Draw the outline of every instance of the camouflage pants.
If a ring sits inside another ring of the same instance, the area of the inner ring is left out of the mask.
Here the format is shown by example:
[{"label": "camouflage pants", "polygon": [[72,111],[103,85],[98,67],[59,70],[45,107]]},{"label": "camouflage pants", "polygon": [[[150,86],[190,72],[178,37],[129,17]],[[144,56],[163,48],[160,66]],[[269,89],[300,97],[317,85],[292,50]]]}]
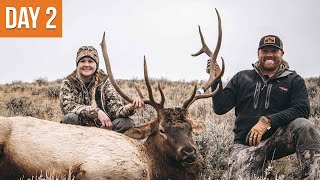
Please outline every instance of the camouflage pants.
[{"label": "camouflage pants", "polygon": [[302,118],[298,118],[289,124],[288,126],[279,128],[270,138],[262,142],[257,146],[249,146],[241,144],[234,144],[230,149],[229,168],[225,178],[230,179],[251,179],[256,175],[261,176],[263,172],[263,167],[267,159],[268,160],[275,160],[291,154],[296,153],[301,165],[301,179],[320,179],[320,133],[313,123],[306,119]]},{"label": "camouflage pants", "polygon": [[[73,113],[69,113],[65,115],[62,120],[61,123],[68,124],[80,125],[85,126],[92,126],[101,127],[101,123],[99,119],[85,119],[81,118],[77,115]],[[132,119],[130,118],[118,118],[113,120],[112,121],[112,130],[116,131],[117,132],[123,133],[129,129],[135,127],[135,125]]]}]

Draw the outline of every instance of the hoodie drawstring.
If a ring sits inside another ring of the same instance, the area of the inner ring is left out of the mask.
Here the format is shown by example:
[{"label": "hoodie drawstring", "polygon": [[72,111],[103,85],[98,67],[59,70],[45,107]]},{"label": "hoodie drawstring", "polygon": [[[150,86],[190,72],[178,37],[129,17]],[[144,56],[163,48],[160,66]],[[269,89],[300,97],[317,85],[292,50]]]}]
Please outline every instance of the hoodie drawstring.
[{"label": "hoodie drawstring", "polygon": [[270,97],[271,92],[272,84],[269,84],[267,90],[266,98],[265,103],[265,109],[268,109],[269,105]]},{"label": "hoodie drawstring", "polygon": [[256,85],[254,95],[254,109],[257,109],[258,105],[259,98],[260,92],[261,83],[259,82],[257,82]]}]

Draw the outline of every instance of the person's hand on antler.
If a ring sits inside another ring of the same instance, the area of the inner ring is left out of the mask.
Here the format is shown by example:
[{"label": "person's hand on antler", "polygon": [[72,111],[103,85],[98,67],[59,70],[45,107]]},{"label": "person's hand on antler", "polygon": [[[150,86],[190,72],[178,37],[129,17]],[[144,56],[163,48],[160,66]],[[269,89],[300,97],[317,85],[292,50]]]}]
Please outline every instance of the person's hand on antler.
[{"label": "person's hand on antler", "polygon": [[[214,76],[217,76],[221,71],[221,69],[217,63],[215,63],[214,69],[215,71]],[[209,75],[210,73],[210,60],[212,59],[208,59],[207,62],[206,71]]]}]

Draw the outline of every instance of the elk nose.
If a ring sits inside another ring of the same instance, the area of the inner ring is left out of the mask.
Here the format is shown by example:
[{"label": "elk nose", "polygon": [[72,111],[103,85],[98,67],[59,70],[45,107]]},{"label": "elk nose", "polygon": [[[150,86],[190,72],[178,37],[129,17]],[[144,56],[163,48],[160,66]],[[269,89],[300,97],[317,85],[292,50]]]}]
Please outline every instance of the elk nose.
[{"label": "elk nose", "polygon": [[196,157],[196,153],[194,152],[196,152],[195,148],[191,147],[193,148],[190,147],[188,148],[183,148],[181,151],[182,156],[182,160],[185,161],[191,162],[195,161]]}]

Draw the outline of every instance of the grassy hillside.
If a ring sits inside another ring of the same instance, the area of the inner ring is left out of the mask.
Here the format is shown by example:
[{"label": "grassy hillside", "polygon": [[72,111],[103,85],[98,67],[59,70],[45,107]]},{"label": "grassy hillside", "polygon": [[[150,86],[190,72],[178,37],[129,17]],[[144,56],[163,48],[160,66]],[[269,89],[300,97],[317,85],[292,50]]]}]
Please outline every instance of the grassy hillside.
[{"label": "grassy hillside", "polygon": [[[59,92],[61,80],[57,80],[49,83],[45,78],[40,78],[31,83],[26,83],[19,81],[14,81],[11,83],[0,85],[0,116],[31,116],[43,119],[47,119],[52,121],[59,122],[62,116],[59,104]],[[190,113],[192,118],[204,121],[207,127],[207,131],[199,136],[195,137],[201,151],[206,160],[207,166],[206,170],[201,175],[201,179],[219,179],[224,171],[227,167],[228,147],[232,143],[233,137],[232,131],[234,122],[234,115],[233,110],[226,114],[221,116],[215,115],[211,108],[212,104],[210,99],[203,99],[195,102],[190,108]],[[161,98],[156,85],[159,81],[166,96],[165,107],[172,107],[181,106],[184,101],[190,96],[194,85],[202,82],[189,82],[177,81],[173,82],[165,79],[150,80],[155,90],[156,101]],[[273,167],[273,173],[277,175],[279,179],[295,179],[299,177],[299,164],[294,155],[272,162],[271,167]],[[311,120],[320,128],[320,77],[306,79],[311,105]],[[142,91],[146,93],[146,88],[142,80],[133,79],[129,80],[119,80],[118,82],[127,94],[137,96],[134,88],[134,84],[138,85]],[[133,117],[137,124],[145,122],[155,115],[155,111],[150,106],[146,106],[144,110],[139,110]]]}]

